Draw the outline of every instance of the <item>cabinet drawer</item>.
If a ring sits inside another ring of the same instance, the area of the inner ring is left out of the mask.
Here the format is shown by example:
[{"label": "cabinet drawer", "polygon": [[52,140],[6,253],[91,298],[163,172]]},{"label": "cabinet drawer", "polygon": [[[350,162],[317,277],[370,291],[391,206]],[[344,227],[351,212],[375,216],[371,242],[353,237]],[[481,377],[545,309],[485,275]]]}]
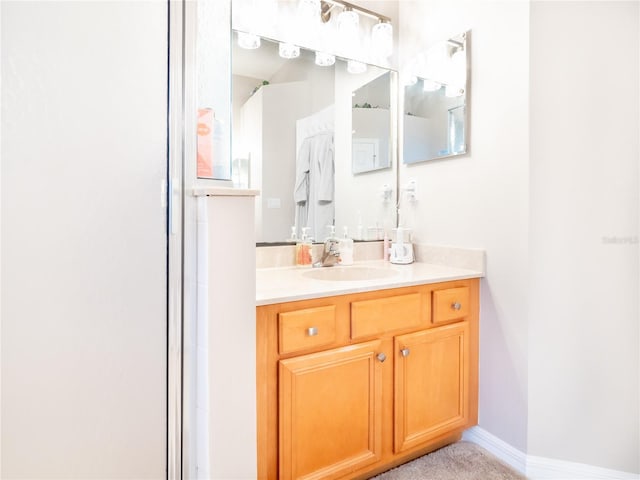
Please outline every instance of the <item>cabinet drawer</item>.
[{"label": "cabinet drawer", "polygon": [[336,307],[332,305],[282,313],[279,314],[279,353],[284,354],[312,348],[323,345],[329,344],[334,342],[336,338]]},{"label": "cabinet drawer", "polygon": [[469,287],[457,287],[440,290],[436,290],[432,292],[433,306],[433,323],[436,324],[458,319],[465,317],[469,314]]},{"label": "cabinet drawer", "polygon": [[427,323],[428,315],[428,307],[427,302],[423,301],[423,294],[417,293],[393,296],[377,299],[351,302],[351,338],[356,339],[385,333],[384,332],[418,327]]}]

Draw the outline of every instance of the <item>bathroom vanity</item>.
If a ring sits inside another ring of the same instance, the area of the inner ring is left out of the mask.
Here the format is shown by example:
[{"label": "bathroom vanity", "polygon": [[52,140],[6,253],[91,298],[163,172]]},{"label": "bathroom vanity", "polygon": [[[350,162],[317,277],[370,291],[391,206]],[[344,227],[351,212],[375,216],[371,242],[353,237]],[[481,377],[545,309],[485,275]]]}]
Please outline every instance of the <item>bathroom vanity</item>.
[{"label": "bathroom vanity", "polygon": [[287,268],[258,270],[257,342],[258,474],[259,479],[364,479],[459,439],[463,430],[477,424],[479,279],[481,272],[428,264],[395,266],[382,262],[367,262],[367,266],[345,267],[316,271]]}]

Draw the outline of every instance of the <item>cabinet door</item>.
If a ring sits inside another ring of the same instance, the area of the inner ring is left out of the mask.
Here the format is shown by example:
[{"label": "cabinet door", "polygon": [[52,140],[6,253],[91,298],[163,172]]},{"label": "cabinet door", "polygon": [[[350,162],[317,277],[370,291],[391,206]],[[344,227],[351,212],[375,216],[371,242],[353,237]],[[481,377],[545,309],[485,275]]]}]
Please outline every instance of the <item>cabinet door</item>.
[{"label": "cabinet door", "polygon": [[378,461],[381,455],[382,370],[381,341],[373,341],[279,361],[279,479],[331,479],[345,475],[352,471]]},{"label": "cabinet door", "polygon": [[400,336],[394,339],[395,354],[394,381],[395,394],[394,413],[394,449],[396,453],[404,451],[431,439],[465,426],[468,418],[469,354],[469,322],[458,323]]}]

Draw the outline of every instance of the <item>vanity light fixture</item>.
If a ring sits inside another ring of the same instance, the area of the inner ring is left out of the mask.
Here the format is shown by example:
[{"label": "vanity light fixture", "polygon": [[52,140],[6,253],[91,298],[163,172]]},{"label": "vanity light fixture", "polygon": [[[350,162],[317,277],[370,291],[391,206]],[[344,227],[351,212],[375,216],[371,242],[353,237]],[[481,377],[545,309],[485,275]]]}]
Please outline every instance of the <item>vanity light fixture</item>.
[{"label": "vanity light fixture", "polygon": [[350,7],[345,7],[343,11],[338,15],[337,22],[337,27],[339,35],[346,40],[350,40],[358,37],[359,21],[359,15]]},{"label": "vanity light fixture", "polygon": [[418,81],[418,77],[415,75],[411,73],[404,73],[402,76],[402,82],[403,86],[411,86],[415,85]]},{"label": "vanity light fixture", "polygon": [[380,20],[379,22],[372,27],[371,36],[371,41],[372,49],[375,55],[385,58],[390,56],[393,52],[393,27],[391,23],[387,21]]},{"label": "vanity light fixture", "polygon": [[358,58],[360,51],[359,18],[358,14],[349,7],[347,7],[337,16],[337,27],[338,41],[341,46],[344,53],[347,57],[354,58]]},{"label": "vanity light fixture", "polygon": [[322,52],[316,52],[315,57],[315,64],[319,66],[331,66],[335,64],[335,56],[333,55]]},{"label": "vanity light fixture", "polygon": [[[341,9],[340,13],[337,16],[337,27],[339,34],[343,41],[354,42],[358,42],[361,37],[360,32],[360,17],[368,17],[373,19],[378,22],[371,28],[370,37],[371,52],[372,56],[379,58],[385,58],[390,56],[393,52],[393,28],[390,18],[386,16],[367,9],[343,0],[321,0],[319,10],[320,19],[324,23],[329,23],[335,11]],[[300,0],[300,7],[311,0]]]},{"label": "vanity light fixture", "polygon": [[300,47],[297,46],[291,43],[279,42],[279,56],[283,58],[290,59],[299,57],[300,53]]},{"label": "vanity light fixture", "polygon": [[464,94],[464,89],[460,87],[453,85],[446,85],[445,88],[445,96],[451,98],[460,96]]},{"label": "vanity light fixture", "polygon": [[464,49],[458,47],[451,55],[447,64],[445,96],[450,97],[457,97],[464,94],[466,83],[466,57]]},{"label": "vanity light fixture", "polygon": [[450,75],[451,83],[460,86],[464,86],[466,79],[466,54],[464,49],[460,48],[452,54],[450,62]]},{"label": "vanity light fixture", "polygon": [[259,36],[254,34],[243,32],[238,32],[238,44],[241,48],[248,49],[255,49],[259,48],[261,44],[261,40]]},{"label": "vanity light fixture", "polygon": [[300,0],[298,7],[298,11],[301,16],[308,18],[314,18],[321,14],[321,0]]}]

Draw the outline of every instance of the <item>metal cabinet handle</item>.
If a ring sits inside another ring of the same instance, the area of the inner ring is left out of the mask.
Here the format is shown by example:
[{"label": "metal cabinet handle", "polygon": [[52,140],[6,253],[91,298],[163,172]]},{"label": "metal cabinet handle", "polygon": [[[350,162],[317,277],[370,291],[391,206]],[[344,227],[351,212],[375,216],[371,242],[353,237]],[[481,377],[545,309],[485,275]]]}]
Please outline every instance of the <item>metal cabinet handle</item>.
[{"label": "metal cabinet handle", "polygon": [[382,352],[377,355],[377,358],[381,363],[385,361],[386,360],[386,356],[385,353]]},{"label": "metal cabinet handle", "polygon": [[315,327],[309,327],[307,330],[307,335],[310,336],[314,336],[318,335],[318,329]]},{"label": "metal cabinet handle", "polygon": [[401,348],[400,352],[403,357],[407,357],[410,353],[410,349],[406,348],[402,349]]},{"label": "metal cabinet handle", "polygon": [[456,301],[456,302],[451,305],[451,307],[455,310],[460,310],[462,306],[461,303],[460,303]]}]

